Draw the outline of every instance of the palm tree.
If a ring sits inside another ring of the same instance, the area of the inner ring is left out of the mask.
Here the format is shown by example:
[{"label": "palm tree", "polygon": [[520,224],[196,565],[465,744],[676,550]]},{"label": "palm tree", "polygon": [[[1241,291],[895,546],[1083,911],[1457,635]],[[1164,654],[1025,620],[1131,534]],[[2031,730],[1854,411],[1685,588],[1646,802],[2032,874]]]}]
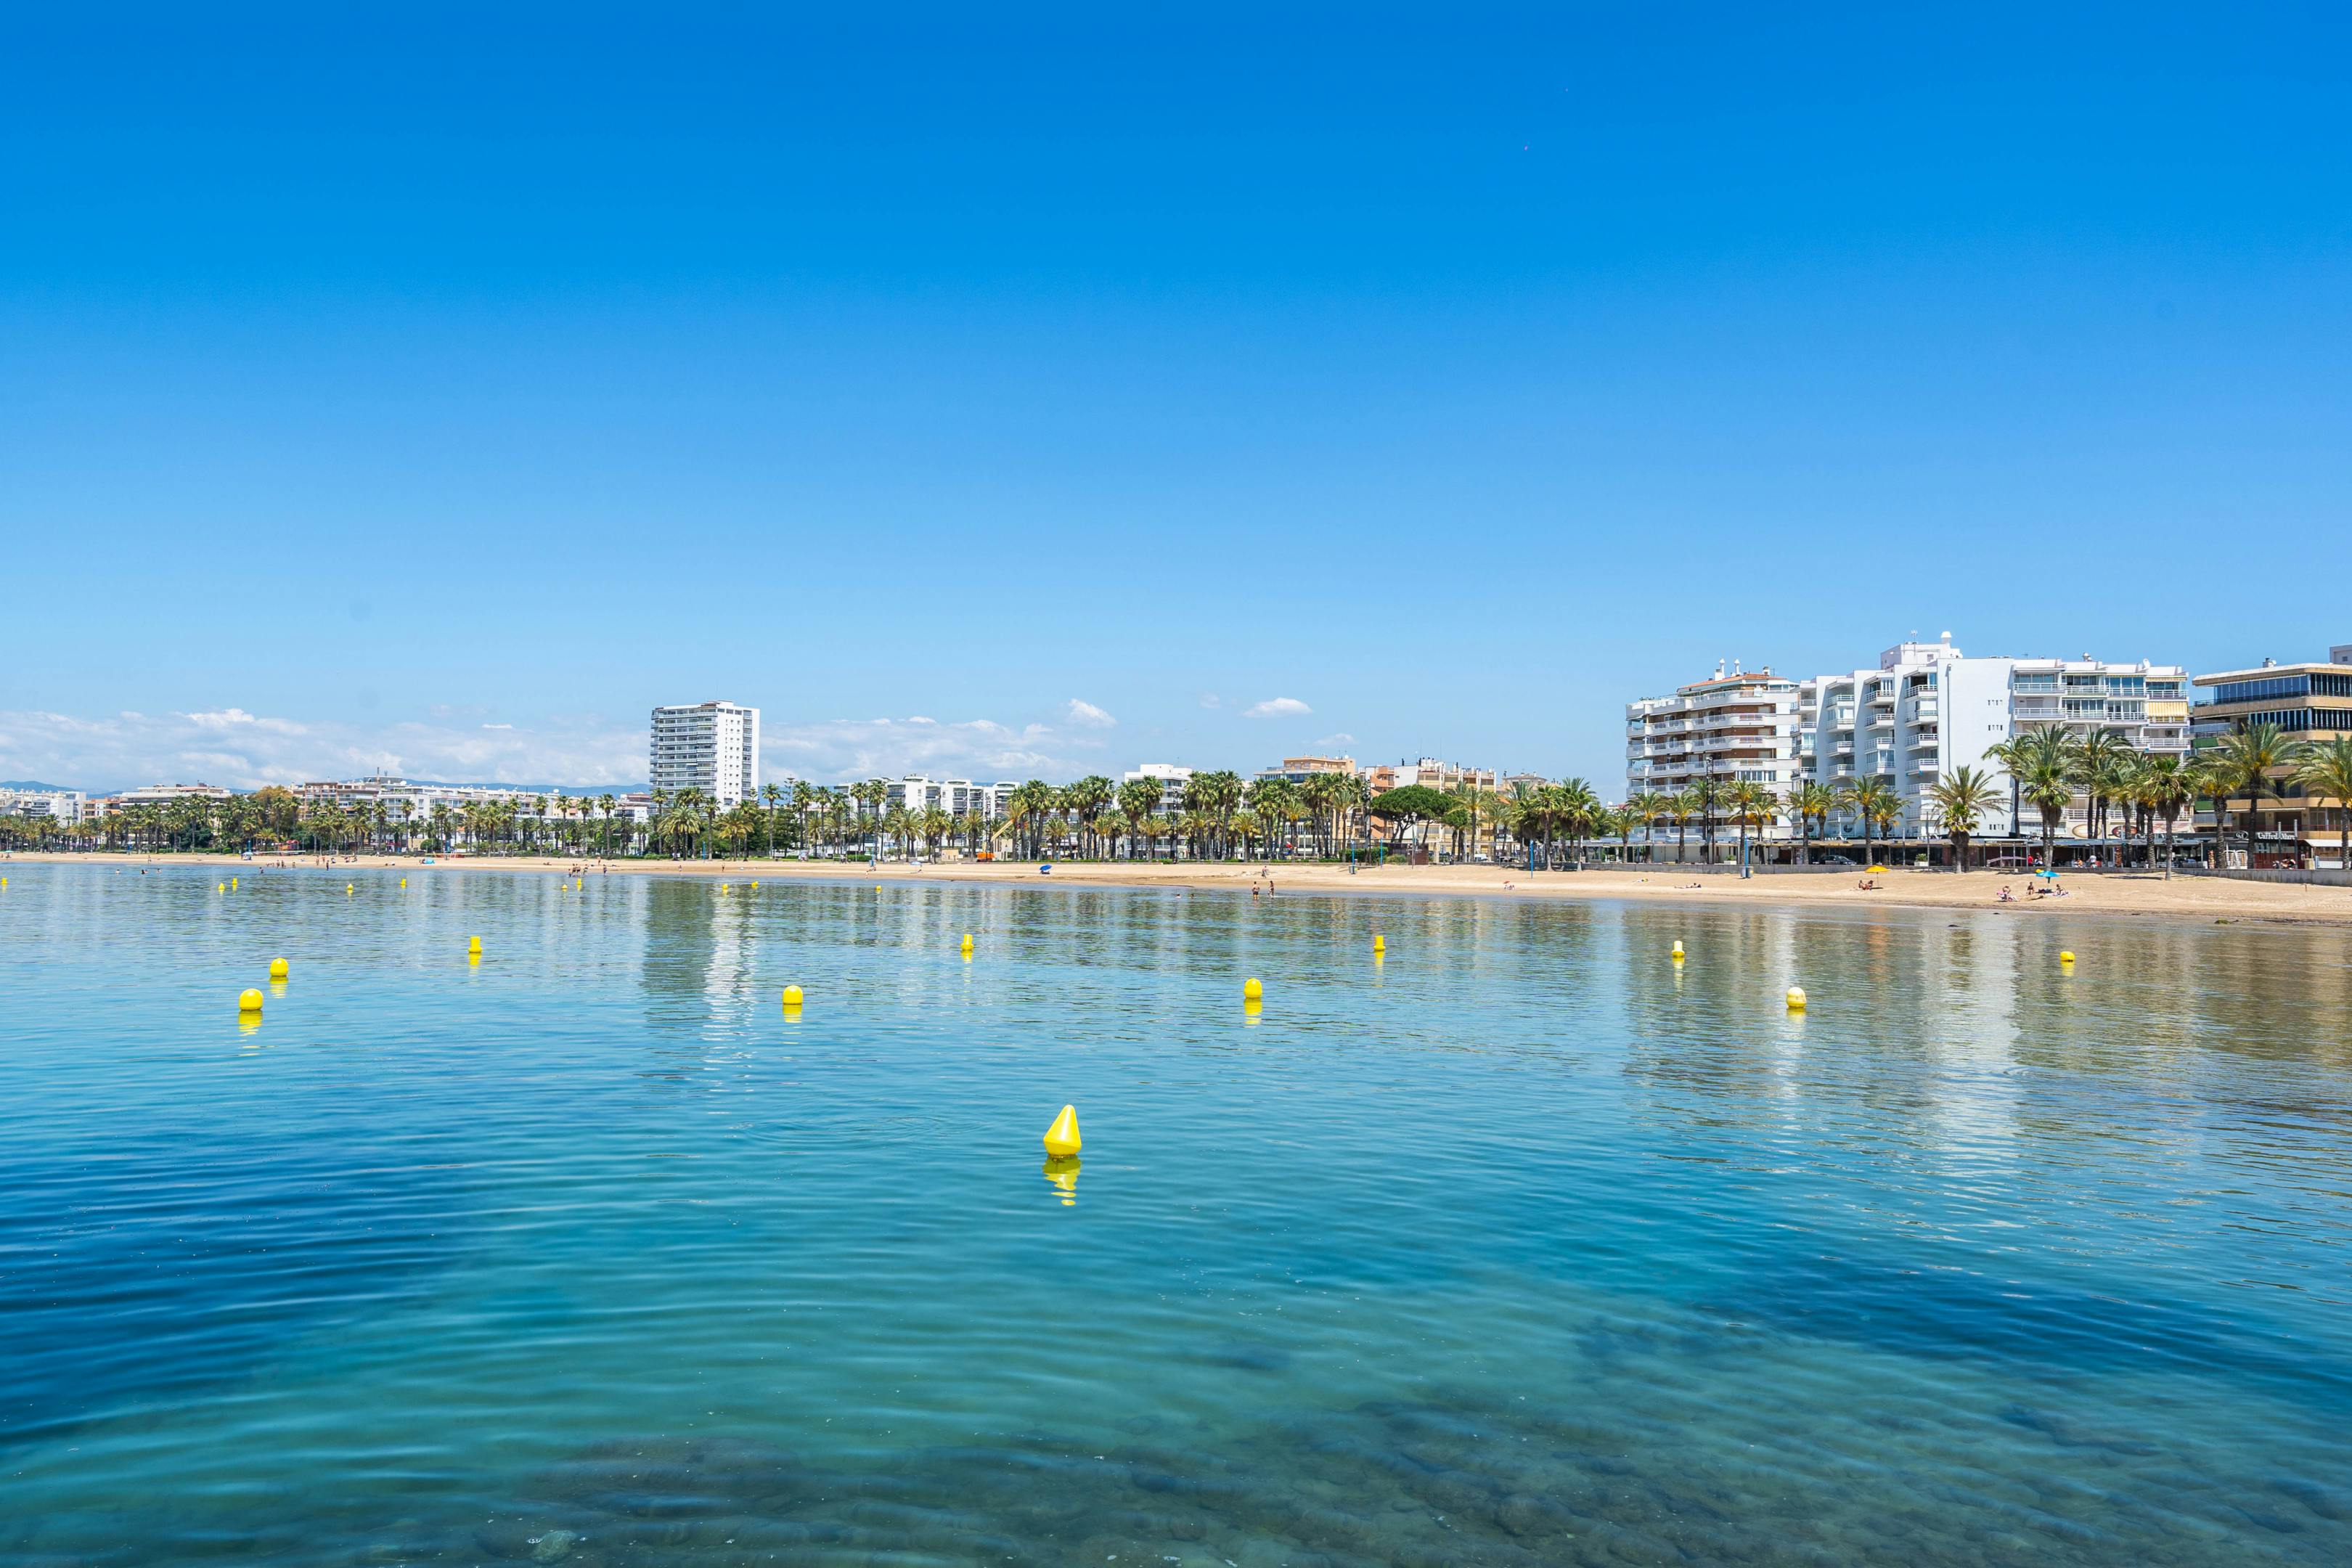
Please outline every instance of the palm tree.
[{"label": "palm tree", "polygon": [[1863,826],[1865,865],[1874,862],[1872,845],[1873,829],[1890,826],[1900,818],[1901,798],[1884,777],[1870,773],[1850,779],[1843,784],[1843,802]]},{"label": "palm tree", "polygon": [[1087,847],[1087,840],[1094,837],[1096,820],[1115,797],[1116,787],[1108,778],[1101,775],[1088,775],[1073,783],[1063,790],[1064,800],[1075,819],[1080,833],[1081,854],[1098,854],[1098,849],[1090,852]]},{"label": "palm tree", "polygon": [[[1161,804],[1163,786],[1159,779],[1142,777],[1125,781],[1117,789],[1117,800],[1120,810],[1131,823],[1139,826],[1151,819]],[[1131,836],[1129,843],[1129,858],[1134,858],[1134,839]],[[1148,831],[1139,835],[1146,840],[1147,851],[1150,835]]]},{"label": "palm tree", "polygon": [[2338,734],[2327,739],[2305,744],[2294,763],[2292,779],[2312,801],[2315,816],[2321,808],[2316,803],[2333,798],[2339,834],[2339,868],[2352,870],[2352,736]]},{"label": "palm tree", "polygon": [[2165,876],[2169,879],[2173,860],[2173,824],[2182,810],[2193,800],[2200,787],[2195,765],[2174,754],[2158,754],[2147,758],[2140,778],[2141,799],[2154,816],[2165,824]]},{"label": "palm tree", "polygon": [[2077,781],[2086,796],[2086,825],[2095,842],[2105,836],[2107,804],[2123,782],[2120,770],[2133,755],[2119,731],[2101,726],[2092,730],[2074,744],[2074,762]]},{"label": "palm tree", "polygon": [[1747,846],[1750,826],[1760,829],[1777,816],[1780,803],[1776,795],[1761,784],[1752,780],[1738,780],[1726,786],[1723,792],[1723,803],[1738,829],[1739,864],[1745,868],[1748,862]]},{"label": "palm tree", "polygon": [[[2303,751],[2301,743],[2287,737],[2278,726],[2268,722],[2241,723],[2206,752],[2207,766],[2213,770],[2213,779],[2233,795],[2242,791],[2249,797],[2246,816],[2247,868],[2252,868],[2259,825],[2259,805],[2273,784],[2272,772],[2298,765]],[[2217,845],[2223,839],[2218,805],[2216,816]]]},{"label": "palm tree", "polygon": [[1699,811],[1698,802],[1692,789],[1687,786],[1671,797],[1668,812],[1677,828],[1677,866],[1686,861],[1689,820]]},{"label": "palm tree", "polygon": [[1622,807],[1632,825],[1640,826],[1645,835],[1645,861],[1654,864],[1654,842],[1653,834],[1655,824],[1669,814],[1671,807],[1670,798],[1655,791],[1644,790],[1633,793]]},{"label": "palm tree", "polygon": [[1954,848],[1953,870],[1957,873],[1966,870],[1969,840],[1983,815],[1996,805],[2000,790],[1991,777],[1969,765],[1959,765],[1927,791],[1927,800],[1934,807]]},{"label": "palm tree", "polygon": [[2000,748],[2000,758],[2013,778],[2021,802],[2035,806],[2042,820],[2043,869],[2054,869],[2054,832],[2073,797],[2078,771],[2076,743],[2060,728],[2053,726],[2033,730]]},{"label": "palm tree", "polygon": [[1824,826],[1828,816],[1838,806],[1835,791],[1817,782],[1806,781],[1792,785],[1785,795],[1786,809],[1796,821],[1801,834],[1801,864],[1810,864],[1810,847],[1815,831]]}]

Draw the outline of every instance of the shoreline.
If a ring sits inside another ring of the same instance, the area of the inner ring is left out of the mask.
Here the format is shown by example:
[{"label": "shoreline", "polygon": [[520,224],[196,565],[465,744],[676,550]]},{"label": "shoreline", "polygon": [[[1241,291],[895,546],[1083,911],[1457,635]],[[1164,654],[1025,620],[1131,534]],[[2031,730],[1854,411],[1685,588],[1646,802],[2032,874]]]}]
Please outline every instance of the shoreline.
[{"label": "shoreline", "polygon": [[[0,864],[84,864],[151,867],[199,866],[274,870],[467,872],[564,877],[578,868],[588,874],[820,880],[941,881],[1031,888],[1080,886],[1284,895],[1471,897],[1551,901],[1633,899],[1710,905],[1842,909],[1885,907],[1982,910],[2031,919],[2056,913],[2118,915],[2192,921],[2352,927],[2352,889],[2116,872],[2062,875],[2066,897],[2026,900],[2027,878],[2014,873],[1889,870],[1875,877],[1879,889],[1862,890],[1859,871],[1739,878],[1663,865],[1540,873],[1483,866],[1385,866],[1349,871],[1344,866],[1298,862],[1055,862],[1049,877],[1033,862],[864,863],[798,859],[689,861],[487,856],[459,859],[365,856],[323,863],[319,857],[201,853],[26,852],[0,858]],[[2017,901],[1998,901],[2005,884]]]}]

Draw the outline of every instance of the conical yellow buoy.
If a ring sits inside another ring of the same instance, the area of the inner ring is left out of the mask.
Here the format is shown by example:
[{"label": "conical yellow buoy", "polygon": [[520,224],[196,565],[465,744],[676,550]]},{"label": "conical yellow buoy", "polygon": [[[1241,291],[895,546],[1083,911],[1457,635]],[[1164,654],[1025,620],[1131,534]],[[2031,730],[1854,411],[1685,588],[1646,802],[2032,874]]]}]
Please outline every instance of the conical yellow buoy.
[{"label": "conical yellow buoy", "polygon": [[803,997],[802,988],[795,984],[785,986],[782,990],[781,998],[782,1006],[789,1009],[798,1008],[803,1005]]},{"label": "conical yellow buoy", "polygon": [[406,879],[404,877],[399,879],[399,887],[403,889],[406,888]]},{"label": "conical yellow buoy", "polygon": [[248,988],[241,992],[238,1000],[238,1010],[241,1015],[260,1015],[263,1005],[263,994],[259,989]]},{"label": "conical yellow buoy", "polygon": [[239,879],[234,875],[229,880],[229,886],[234,891],[239,885]]},{"label": "conical yellow buoy", "polygon": [[346,891],[347,895],[352,894],[354,890],[354,885],[347,882]]},{"label": "conical yellow buoy", "polygon": [[1243,992],[1244,1001],[1259,1001],[1263,999],[1264,990],[1261,981],[1254,976],[1245,980]]},{"label": "conical yellow buoy", "polygon": [[288,978],[289,972],[289,961],[283,957],[272,958],[268,967],[268,977],[273,980],[284,980]]},{"label": "conical yellow buoy", "polygon": [[223,893],[226,890],[226,884],[216,883],[216,894]]},{"label": "conical yellow buoy", "polygon": [[1076,1155],[1081,1150],[1080,1135],[1074,1105],[1066,1104],[1045,1134],[1043,1142],[1047,1153],[1056,1159]]},{"label": "conical yellow buoy", "polygon": [[1805,1009],[1807,1003],[1806,992],[1801,987],[1790,987],[1786,994],[1786,1005],[1790,1011],[1801,1011]]}]

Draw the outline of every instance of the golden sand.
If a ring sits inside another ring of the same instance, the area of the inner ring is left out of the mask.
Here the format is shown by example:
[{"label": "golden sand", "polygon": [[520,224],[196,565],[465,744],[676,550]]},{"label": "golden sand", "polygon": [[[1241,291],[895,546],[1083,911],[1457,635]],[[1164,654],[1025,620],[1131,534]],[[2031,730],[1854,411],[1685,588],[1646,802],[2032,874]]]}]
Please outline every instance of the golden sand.
[{"label": "golden sand", "polygon": [[[1880,905],[1981,910],[2028,919],[2058,912],[2170,917],[2194,920],[2352,925],[2352,889],[2144,872],[2063,874],[2063,898],[2028,898],[2030,877],[2011,873],[1891,870],[1871,879],[1880,886],[1864,890],[1859,870],[1753,877],[1696,872],[1671,865],[1540,873],[1477,866],[1366,867],[1353,874],[1341,866],[1297,864],[1055,862],[1049,876],[1032,862],[861,863],[816,860],[568,860],[562,858],[440,857],[429,867],[416,858],[370,856],[335,861],[338,869],[383,868],[415,874],[493,872],[554,877],[584,868],[588,875],[701,876],[723,879],[809,878],[892,883],[931,880],[1046,888],[1071,885],[1174,888],[1268,895],[1440,895],[1533,900],[1633,899],[1795,907]],[[186,855],[25,855],[18,861],[229,865],[299,868],[322,865],[318,857]],[[1999,900],[2005,886],[2016,901]]]}]

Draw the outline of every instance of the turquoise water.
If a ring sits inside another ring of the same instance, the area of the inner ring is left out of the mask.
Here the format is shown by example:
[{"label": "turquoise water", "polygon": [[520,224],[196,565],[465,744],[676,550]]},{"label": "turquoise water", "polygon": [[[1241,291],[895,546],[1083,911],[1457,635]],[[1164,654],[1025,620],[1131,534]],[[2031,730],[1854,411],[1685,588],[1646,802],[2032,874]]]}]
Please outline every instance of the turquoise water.
[{"label": "turquoise water", "polygon": [[[581,891],[491,873],[268,872],[218,896],[215,871],[15,865],[0,902],[0,1564],[730,1564],[2337,1563],[2351,1559],[2352,942],[2335,931],[1885,910],[1837,914],[1597,904],[1245,898],[1152,891],[599,879]],[[1067,1194],[1043,1172],[1039,1134],[1065,1100],[1077,1103],[1087,1146]],[[233,1001],[279,952],[294,975],[247,1033]]]}]

